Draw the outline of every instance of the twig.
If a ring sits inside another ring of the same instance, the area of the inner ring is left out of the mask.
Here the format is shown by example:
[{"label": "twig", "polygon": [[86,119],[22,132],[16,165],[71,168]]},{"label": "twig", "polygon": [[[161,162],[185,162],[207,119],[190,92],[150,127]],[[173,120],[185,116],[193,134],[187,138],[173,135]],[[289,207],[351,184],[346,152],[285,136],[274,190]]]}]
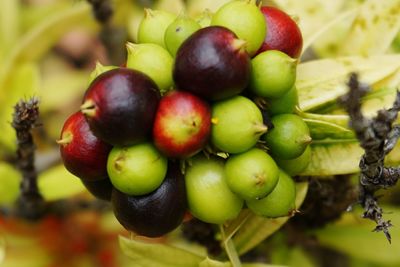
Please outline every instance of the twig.
[{"label": "twig", "polygon": [[17,158],[16,165],[22,175],[22,180],[20,186],[20,195],[17,201],[17,214],[28,219],[37,219],[44,213],[45,207],[45,202],[38,189],[37,180],[37,173],[34,165],[35,147],[32,136],[31,131],[37,124],[37,120],[39,115],[38,100],[37,98],[32,98],[26,102],[22,100],[15,105],[12,125],[16,132],[18,148],[17,149]]},{"label": "twig", "polygon": [[120,65],[124,63],[126,56],[126,52],[125,45],[127,37],[126,32],[123,28],[120,28],[113,25],[112,24],[111,20],[114,12],[112,4],[110,0],[87,0],[88,3],[91,4],[94,16],[99,23],[102,27],[100,34],[100,39],[106,49],[108,57],[111,63],[115,65]]},{"label": "twig", "polygon": [[361,171],[359,184],[360,188],[359,197],[359,201],[364,209],[363,218],[369,219],[375,221],[377,225],[374,231],[378,232],[382,231],[390,243],[391,237],[388,229],[392,226],[390,220],[386,222],[383,218],[383,211],[378,203],[378,199],[374,194],[380,189],[386,189],[395,185],[400,177],[400,168],[394,168],[384,167],[384,160],[386,155],[392,150],[400,136],[400,129],[398,125],[392,126],[400,109],[400,94],[398,91],[392,108],[379,110],[377,116],[372,119],[365,118],[361,111],[361,97],[367,93],[370,89],[368,85],[360,83],[356,74],[352,74],[348,83],[350,91],[339,99],[339,103],[345,108],[350,117],[350,125],[354,130],[362,148],[365,152],[360,161],[359,166]]}]

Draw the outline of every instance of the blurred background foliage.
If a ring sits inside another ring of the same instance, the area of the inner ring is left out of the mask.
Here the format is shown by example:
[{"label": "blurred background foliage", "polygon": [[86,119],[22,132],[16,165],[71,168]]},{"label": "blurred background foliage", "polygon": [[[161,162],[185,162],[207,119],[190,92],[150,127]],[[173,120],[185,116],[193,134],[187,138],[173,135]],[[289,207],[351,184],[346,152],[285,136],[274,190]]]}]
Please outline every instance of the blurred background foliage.
[{"label": "blurred background foliage", "polygon": [[[39,187],[46,200],[53,202],[63,200],[65,204],[91,199],[78,179],[67,172],[61,164],[56,142],[65,119],[79,107],[91,73],[97,61],[105,65],[119,65],[124,63],[126,40],[135,41],[137,27],[143,15],[143,7],[162,9],[176,13],[185,12],[192,16],[198,16],[207,8],[212,12],[228,0],[160,0],[156,1],[112,0],[114,12],[110,26],[113,34],[104,36],[104,29],[94,18],[90,5],[82,0],[0,0],[0,204],[4,210],[11,208],[19,193],[20,173],[14,168],[16,144],[15,134],[10,124],[14,105],[18,100],[36,96],[40,99],[40,127],[35,129],[34,136],[37,147],[36,166],[39,172]],[[400,85],[400,0],[304,0],[275,0],[262,3],[278,6],[293,16],[298,22],[304,36],[304,53],[298,69],[298,85],[301,113],[313,132],[312,163],[302,175],[316,177],[322,181],[317,187],[339,175],[345,175],[350,183],[355,183],[358,169],[358,162],[362,151],[347,124],[349,118],[336,103],[336,98],[346,91],[345,82],[350,72],[357,71],[363,80],[374,88],[362,101],[365,114],[372,115],[380,108],[390,106]],[[108,208],[97,210],[83,209],[58,216],[48,216],[35,224],[7,216],[0,217],[0,267],[34,266],[175,266],[167,263],[154,261],[177,251],[192,264],[200,263],[204,266],[231,266],[207,259],[204,249],[182,239],[179,230],[155,244],[167,243],[172,246],[165,251],[121,238],[119,247],[118,236],[128,234],[115,220]],[[270,220],[253,217],[244,223],[233,239],[244,259],[252,261],[260,260],[279,265],[308,267],[306,266],[400,266],[400,231],[398,227],[392,228],[393,244],[389,245],[383,235],[370,232],[374,224],[360,219],[361,210],[356,210],[344,214],[324,227],[295,227],[296,223],[285,224],[288,218]],[[387,215],[395,226],[400,225],[399,190],[395,189],[385,196]],[[400,146],[387,157],[387,163],[398,166],[400,161]],[[109,38],[115,47],[111,50],[104,46],[104,38]],[[308,186],[302,185],[303,195],[298,199],[299,205],[304,199]],[[320,201],[333,201],[329,198]]]}]

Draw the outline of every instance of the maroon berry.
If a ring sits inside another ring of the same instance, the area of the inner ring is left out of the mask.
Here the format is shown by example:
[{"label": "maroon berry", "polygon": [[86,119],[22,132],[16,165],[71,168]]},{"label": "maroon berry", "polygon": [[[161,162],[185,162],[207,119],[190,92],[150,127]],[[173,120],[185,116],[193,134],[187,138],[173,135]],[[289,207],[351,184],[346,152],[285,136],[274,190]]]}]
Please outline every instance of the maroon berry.
[{"label": "maroon berry", "polygon": [[162,152],[169,157],[178,158],[186,158],[195,154],[201,150],[207,142],[210,134],[211,126],[211,111],[209,105],[204,101],[198,97],[190,93],[182,91],[172,91],[163,97],[159,104],[153,128],[153,139],[156,147]]},{"label": "maroon berry", "polygon": [[112,147],[99,139],[92,133],[86,120],[81,112],[76,112],[68,118],[64,124],[59,142],[57,141],[60,145],[60,151],[62,159],[67,170],[76,176],[84,180],[90,180],[90,181],[108,178],[106,166],[107,166],[107,161],[108,155]]},{"label": "maroon berry", "polygon": [[86,189],[94,196],[99,199],[107,201],[110,201],[113,188],[113,186],[109,178],[105,178],[105,179],[93,181],[86,180],[82,180],[82,182]]},{"label": "maroon berry", "polygon": [[261,7],[262,14],[263,13],[267,23],[267,27],[268,31],[264,42],[259,50],[257,54],[267,50],[280,50],[288,55],[293,58],[297,58],[301,55],[302,49],[303,41],[301,32],[297,24],[291,17],[281,10],[274,7],[265,6]]},{"label": "maroon berry", "polygon": [[208,100],[217,100],[230,97],[239,93],[244,90],[249,81],[251,66],[250,59],[245,49],[245,41],[237,39],[234,33],[228,29],[220,26],[211,26],[199,30],[193,34],[182,44],[177,53],[173,73],[173,77],[178,89],[189,91]]},{"label": "maroon berry", "polygon": [[156,85],[147,75],[135,70],[124,68],[118,68],[103,73],[96,78],[91,84],[85,95],[83,104],[81,108],[94,134],[104,141],[113,145],[123,146],[136,144],[143,141],[151,132],[154,118],[160,97],[159,91]]},{"label": "maroon berry", "polygon": [[187,204],[184,177],[180,170],[179,165],[170,163],[168,169],[166,177],[160,187],[154,191],[146,195],[140,196],[131,196],[123,193],[114,188],[112,194],[111,200],[114,213],[117,219],[125,228],[138,234],[149,237],[158,237],[168,233],[178,227],[182,222],[187,209]]}]

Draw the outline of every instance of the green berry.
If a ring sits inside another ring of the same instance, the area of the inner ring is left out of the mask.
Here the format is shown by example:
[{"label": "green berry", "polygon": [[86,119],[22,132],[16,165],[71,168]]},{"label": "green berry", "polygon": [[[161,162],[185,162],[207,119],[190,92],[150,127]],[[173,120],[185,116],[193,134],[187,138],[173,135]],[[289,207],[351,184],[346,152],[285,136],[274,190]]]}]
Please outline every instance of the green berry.
[{"label": "green berry", "polygon": [[296,74],[297,60],[290,57],[281,51],[275,50],[268,50],[258,55],[252,59],[252,70],[249,89],[255,94],[262,97],[273,98],[277,98],[281,97],[289,91],[294,86],[296,78]]},{"label": "green berry", "polygon": [[199,24],[201,28],[203,28],[207,27],[211,25],[211,21],[213,16],[213,14],[209,9],[205,9],[201,14],[195,17],[195,21]]},{"label": "green berry", "polygon": [[233,31],[240,39],[247,41],[246,50],[251,56],[255,54],[261,46],[266,36],[267,30],[266,20],[259,7],[256,5],[255,0],[243,0],[241,1],[231,1],[222,6],[213,16],[211,25],[223,26]]},{"label": "green berry", "polygon": [[257,200],[252,200],[246,201],[247,206],[256,214],[260,216],[272,218],[280,217],[285,216],[290,216],[295,209],[296,187],[294,182],[290,176],[284,172],[280,170],[278,182],[276,186],[272,192],[264,198]]},{"label": "green berry", "polygon": [[290,175],[292,176],[297,175],[303,172],[307,167],[311,161],[311,148],[312,147],[308,146],[307,147],[303,153],[298,157],[293,159],[286,160],[280,159],[276,159],[276,162],[280,168]]},{"label": "green berry", "polygon": [[263,119],[260,109],[250,100],[242,96],[236,96],[231,98],[214,103],[212,107],[212,118],[211,139],[213,144],[220,150],[230,153],[242,153],[254,146],[259,139],[259,137],[267,131],[267,127],[263,123]]},{"label": "green berry", "polygon": [[259,199],[264,197],[272,191],[278,182],[279,170],[275,162],[267,153],[262,150],[257,148],[254,148],[243,153],[229,157],[226,163],[225,168],[228,186],[231,190],[242,198],[247,200],[254,199]]},{"label": "green berry", "polygon": [[144,73],[150,77],[157,85],[162,93],[164,93],[169,90],[173,85],[172,71],[173,65],[173,59],[167,50],[160,46],[155,44],[150,43],[136,44],[132,43],[128,43],[127,46],[128,54],[127,63],[127,67],[140,71]]},{"label": "green berry", "polygon": [[270,129],[264,137],[267,147],[269,148],[270,154],[277,158],[282,159],[293,159],[301,155],[305,150],[308,145],[311,141],[310,133],[307,124],[303,121],[301,117],[293,114],[283,114],[272,117],[271,121],[275,128]]},{"label": "green berry", "polygon": [[91,73],[89,79],[89,85],[96,77],[105,72],[119,67],[113,66],[105,66],[100,63],[101,62],[96,62],[96,66],[94,70]]},{"label": "green berry", "polygon": [[226,178],[224,168],[224,163],[222,159],[212,158],[207,159],[203,156],[198,156],[192,159],[192,165],[187,168],[185,176],[186,188],[189,209],[193,216],[205,222],[219,224],[221,224],[228,220],[236,218],[243,206],[243,200],[231,192],[226,182]]},{"label": "green berry", "polygon": [[167,160],[151,143],[144,143],[128,147],[114,147],[109,154],[107,165],[107,171],[113,186],[120,191],[129,195],[144,195],[153,191],[159,187],[163,181],[167,171]]},{"label": "green berry", "polygon": [[201,28],[199,24],[194,20],[186,16],[179,16],[169,25],[165,32],[164,41],[167,48],[171,55],[175,57],[177,51],[183,42],[193,33]]},{"label": "green berry", "polygon": [[157,44],[165,48],[164,39],[165,32],[168,26],[174,21],[176,16],[173,14],[165,11],[159,10],[152,10],[146,8],[144,17],[139,25],[138,30],[138,43],[152,43]]},{"label": "green berry", "polygon": [[278,98],[275,98],[267,99],[267,107],[266,107],[269,114],[274,115],[293,113],[295,110],[295,108],[298,103],[298,97],[297,90],[295,86],[293,86],[289,91],[282,96]]}]

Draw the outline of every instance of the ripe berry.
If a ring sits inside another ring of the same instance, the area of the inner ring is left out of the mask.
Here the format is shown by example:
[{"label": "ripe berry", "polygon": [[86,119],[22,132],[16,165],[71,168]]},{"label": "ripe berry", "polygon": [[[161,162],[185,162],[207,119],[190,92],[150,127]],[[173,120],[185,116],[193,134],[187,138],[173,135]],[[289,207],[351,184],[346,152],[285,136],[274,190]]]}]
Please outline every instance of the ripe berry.
[{"label": "ripe berry", "polygon": [[162,152],[169,157],[176,158],[186,158],[192,156],[201,150],[207,142],[211,131],[211,109],[207,102],[192,94],[182,91],[173,91],[165,95],[161,100],[157,111],[153,128],[153,139],[156,147]]},{"label": "ripe berry", "polygon": [[236,38],[235,34],[229,30],[225,28],[217,26],[212,26],[201,29],[194,33],[182,44],[177,53],[173,73],[173,77],[178,89],[188,91],[205,98],[209,100],[217,100],[229,97],[240,93],[247,85],[250,77],[251,65],[249,57],[243,48],[244,42]]},{"label": "ripe berry", "polygon": [[85,116],[93,133],[104,141],[111,144],[120,146],[136,144],[143,141],[151,132],[154,118],[160,97],[160,93],[155,83],[146,75],[138,71],[125,68],[118,68],[103,73],[93,81],[86,92],[81,110]]},{"label": "ripe berry", "polygon": [[284,12],[274,7],[264,6],[261,7],[261,11],[264,15],[268,28],[268,32],[262,45],[256,54],[269,50],[278,50],[283,52],[293,58],[297,58],[301,55],[302,49],[303,41],[301,32],[298,26],[294,20],[288,15]]},{"label": "ripe berry", "polygon": [[109,178],[104,178],[106,179],[92,181],[90,180],[82,180],[82,182],[86,189],[94,196],[99,199],[107,201],[110,201],[113,188],[113,186],[111,183]]},{"label": "ripe berry", "polygon": [[158,188],[163,181],[167,170],[167,159],[150,143],[142,143],[128,147],[114,147],[110,152],[107,165],[107,169],[112,185],[120,191],[129,195],[142,195],[147,194]]},{"label": "ripe berry", "polygon": [[100,180],[108,178],[106,167],[107,157],[112,147],[99,139],[92,133],[86,120],[81,112],[76,112],[68,118],[65,122],[62,130],[60,140],[56,142],[60,145],[60,152],[64,165],[69,172],[84,180]]},{"label": "ripe berry", "polygon": [[229,157],[225,165],[226,180],[229,187],[232,191],[244,199],[259,199],[264,197],[272,191],[278,182],[279,170],[274,160],[265,152],[256,148],[254,148],[243,153]]},{"label": "ripe berry", "polygon": [[236,96],[225,100],[214,103],[212,107],[212,116],[211,139],[212,142],[217,148],[229,153],[241,153],[249,149],[255,145],[259,139],[261,135],[267,131],[267,127],[263,123],[263,119],[260,109],[250,100],[242,96]]},{"label": "ripe berry", "polygon": [[187,209],[187,204],[185,186],[185,181],[181,172],[178,166],[170,163],[168,167],[168,172],[162,184],[154,191],[146,195],[140,196],[131,196],[123,193],[114,188],[111,201],[114,213],[118,221],[127,229],[134,232],[139,235],[150,237],[159,237],[173,230],[181,224]]}]

